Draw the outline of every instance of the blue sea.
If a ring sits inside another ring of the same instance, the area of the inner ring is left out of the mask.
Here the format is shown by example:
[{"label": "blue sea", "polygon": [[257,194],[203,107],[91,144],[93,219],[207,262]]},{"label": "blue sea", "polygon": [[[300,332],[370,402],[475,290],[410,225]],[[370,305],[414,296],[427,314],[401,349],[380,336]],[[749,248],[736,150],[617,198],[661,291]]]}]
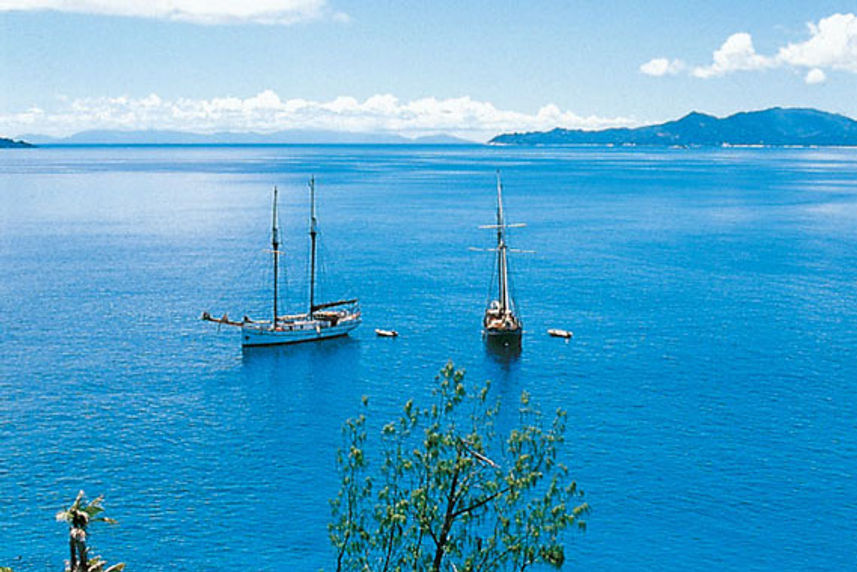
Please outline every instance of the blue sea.
[{"label": "blue sea", "polygon": [[[0,562],[19,571],[59,570],[67,554],[67,530],[53,518],[83,488],[91,497],[102,493],[117,526],[92,529],[92,543],[111,562],[126,561],[129,570],[331,570],[334,564],[325,529],[337,483],[334,460],[343,420],[359,412],[361,395],[368,396],[373,424],[391,419],[407,399],[429,397],[437,371],[450,359],[476,384],[490,378],[495,396],[510,412],[525,389],[544,410],[568,409],[569,427],[563,457],[593,508],[587,532],[568,535],[566,568],[597,570],[842,570],[857,568],[857,149],[703,149],[520,148],[475,146],[319,146],[155,147],[60,147],[3,151],[0,160],[0,495],[4,507]],[[350,338],[242,352],[238,332],[199,321],[200,312],[264,318],[270,313],[270,214],[272,186],[280,188],[285,267],[283,308],[300,312],[307,302],[307,178],[316,175],[322,245],[323,297],[360,295],[365,322]],[[498,355],[484,346],[479,325],[491,282],[492,256],[468,248],[492,246],[493,234],[477,226],[493,222],[496,169],[502,173],[507,219],[528,224],[510,235],[511,246],[535,252],[511,254],[513,289],[526,328],[521,355]],[[546,335],[548,327],[574,330],[570,343]],[[373,328],[395,328],[400,338],[376,338]]]}]

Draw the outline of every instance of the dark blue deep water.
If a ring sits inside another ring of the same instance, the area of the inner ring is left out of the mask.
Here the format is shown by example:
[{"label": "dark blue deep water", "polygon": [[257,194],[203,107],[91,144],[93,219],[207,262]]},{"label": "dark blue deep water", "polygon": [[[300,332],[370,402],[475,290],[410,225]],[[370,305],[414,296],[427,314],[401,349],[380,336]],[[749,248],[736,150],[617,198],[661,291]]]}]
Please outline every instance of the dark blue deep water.
[{"label": "dark blue deep water", "polygon": [[[0,563],[18,570],[59,570],[66,555],[66,531],[53,517],[82,487],[92,496],[103,493],[119,526],[94,530],[94,544],[110,561],[125,560],[131,570],[330,570],[332,559],[326,531],[341,421],[357,412],[361,395],[369,395],[372,418],[386,421],[407,398],[429,396],[435,372],[450,358],[474,381],[493,380],[497,398],[511,409],[524,388],[548,411],[560,405],[571,411],[565,458],[593,506],[588,532],[568,537],[569,569],[832,570],[857,565],[857,150],[652,150],[370,146],[257,147],[47,148],[0,153],[0,500],[4,508]],[[306,178],[317,175],[327,293],[359,294],[366,321],[351,339],[242,353],[237,333],[198,321],[201,311],[265,317],[269,306],[268,232],[271,186],[279,185],[288,271],[285,299],[298,310],[306,288]],[[514,289],[527,328],[520,357],[509,359],[487,352],[479,335],[491,270],[490,255],[468,251],[468,246],[491,246],[491,233],[476,227],[493,219],[494,169],[503,171],[508,219],[529,223],[511,236],[512,245],[536,251],[512,257]],[[569,344],[544,334],[549,327],[572,329],[576,335]],[[399,339],[376,339],[375,327],[399,329]]]}]

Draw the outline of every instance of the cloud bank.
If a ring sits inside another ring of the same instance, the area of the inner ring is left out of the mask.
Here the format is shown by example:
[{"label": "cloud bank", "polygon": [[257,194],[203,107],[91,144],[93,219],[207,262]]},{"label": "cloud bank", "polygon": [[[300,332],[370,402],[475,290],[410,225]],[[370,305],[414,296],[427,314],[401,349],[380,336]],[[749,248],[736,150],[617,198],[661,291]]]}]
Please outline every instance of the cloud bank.
[{"label": "cloud bank", "polygon": [[284,100],[272,90],[267,90],[248,98],[230,97],[164,100],[155,93],[142,98],[122,97],[83,98],[70,101],[61,98],[57,110],[47,110],[37,107],[15,113],[0,114],[0,129],[9,134],[37,134],[64,136],[91,129],[146,130],[178,130],[199,133],[211,133],[224,131],[269,133],[284,130],[326,130],[359,133],[391,133],[413,137],[443,132],[475,140],[485,140],[501,132],[552,129],[556,127],[590,129],[637,125],[629,118],[584,117],[550,104],[533,113],[499,109],[489,102],[477,101],[467,97],[440,99],[430,97],[404,102],[389,94],[374,95],[362,101],[352,97],[340,97],[324,102],[297,98]]},{"label": "cloud bank", "polygon": [[222,0],[0,0],[0,12],[17,11],[52,11],[167,20],[207,25],[250,23],[273,25],[288,25],[304,21],[331,18],[337,20],[348,20],[347,14],[330,9],[325,0],[258,0],[246,1]]},{"label": "cloud bank", "polygon": [[685,69],[685,65],[683,61],[677,59],[671,60],[664,58],[655,58],[641,65],[639,70],[644,74],[656,77],[661,77],[667,75],[676,75]]},{"label": "cloud bank", "polygon": [[737,71],[744,71],[759,70],[774,67],[778,64],[774,59],[757,54],[754,48],[750,34],[746,33],[737,33],[730,36],[719,49],[713,53],[713,63],[707,66],[699,66],[694,68],[691,73],[695,77],[706,79],[725,75]]},{"label": "cloud bank", "polygon": [[[741,32],[732,35],[713,53],[711,64],[691,67],[688,72],[694,77],[704,79],[719,77],[739,71],[755,71],[776,68],[788,68],[806,72],[804,79],[807,84],[818,84],[827,81],[827,70],[836,70],[857,73],[857,17],[854,13],[844,14],[837,13],[821,20],[817,23],[807,23],[809,38],[802,42],[790,43],[782,47],[774,55],[764,55],[756,53],[750,33]],[[670,60],[666,58],[655,58],[640,66],[640,71],[645,74],[658,77],[666,75],[674,75],[684,70],[681,60]]]},{"label": "cloud bank", "polygon": [[777,55],[778,60],[793,66],[816,68],[825,68],[848,71],[857,73],[857,15],[851,14],[837,14],[821,20],[818,24],[811,23],[807,24],[811,39],[801,43],[790,44],[780,49]]}]

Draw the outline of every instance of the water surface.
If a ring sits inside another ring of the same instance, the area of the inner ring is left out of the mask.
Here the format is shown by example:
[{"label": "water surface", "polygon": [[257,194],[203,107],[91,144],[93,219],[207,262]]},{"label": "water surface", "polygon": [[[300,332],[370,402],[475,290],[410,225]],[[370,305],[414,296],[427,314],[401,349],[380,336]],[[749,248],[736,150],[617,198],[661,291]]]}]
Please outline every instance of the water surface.
[{"label": "water surface", "polygon": [[[109,510],[122,524],[93,533],[99,552],[136,570],[202,570],[236,565],[255,570],[332,568],[326,533],[340,425],[366,394],[377,422],[391,418],[407,398],[428,396],[437,370],[450,358],[475,382],[491,378],[497,397],[510,411],[524,388],[547,410],[565,406],[571,413],[565,457],[594,508],[588,532],[568,539],[569,565],[599,570],[655,569],[818,570],[854,567],[857,452],[857,150],[656,150],[374,146],[261,146],[257,147],[99,147],[4,150],[0,160],[0,497],[9,509],[0,560],[18,570],[58,570],[66,554],[65,530],[52,517],[81,489],[106,496]],[[322,294],[361,296],[365,323],[352,337],[324,343],[242,352],[237,333],[197,321],[201,311],[265,317],[269,311],[268,236],[271,186],[279,185],[287,269],[284,306],[302,309],[306,288],[306,178],[317,176],[325,276]],[[490,282],[491,255],[470,252],[469,246],[491,246],[492,233],[476,228],[493,220],[494,169],[503,172],[508,219],[529,224],[510,236],[512,245],[536,251],[512,257],[513,287],[527,328],[520,357],[505,360],[485,351],[478,329]],[[552,326],[575,331],[569,344],[544,334]],[[374,327],[396,328],[400,338],[375,338]]]}]

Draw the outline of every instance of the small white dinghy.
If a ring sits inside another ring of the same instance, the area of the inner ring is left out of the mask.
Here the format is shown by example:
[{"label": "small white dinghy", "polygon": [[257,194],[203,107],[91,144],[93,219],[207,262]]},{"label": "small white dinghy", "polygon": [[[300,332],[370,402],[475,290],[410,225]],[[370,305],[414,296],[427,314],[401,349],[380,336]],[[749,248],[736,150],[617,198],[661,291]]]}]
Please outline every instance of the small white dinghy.
[{"label": "small white dinghy", "polygon": [[563,338],[567,340],[573,338],[573,332],[567,330],[559,329],[548,329],[547,333],[553,337]]},{"label": "small white dinghy", "polygon": [[395,330],[375,329],[375,332],[377,336],[382,337],[390,337],[390,338],[398,336],[398,332]]}]

